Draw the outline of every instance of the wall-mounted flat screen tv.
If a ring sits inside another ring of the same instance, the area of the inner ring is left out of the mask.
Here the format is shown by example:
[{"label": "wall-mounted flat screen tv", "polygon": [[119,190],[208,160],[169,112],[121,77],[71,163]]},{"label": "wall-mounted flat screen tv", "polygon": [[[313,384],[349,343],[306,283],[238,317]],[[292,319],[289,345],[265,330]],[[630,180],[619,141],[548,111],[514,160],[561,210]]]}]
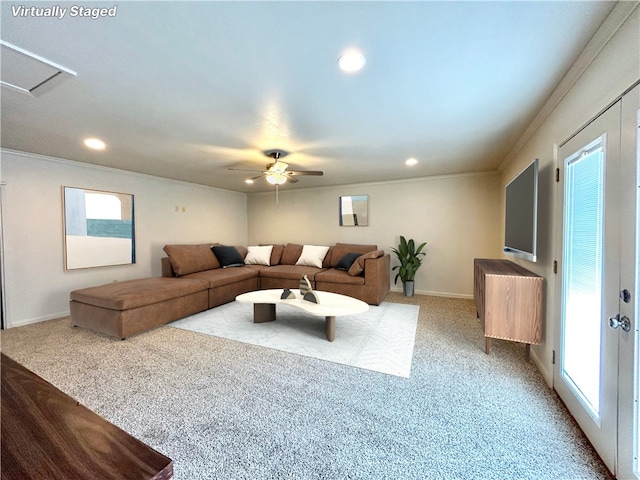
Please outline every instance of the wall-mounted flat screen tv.
[{"label": "wall-mounted flat screen tv", "polygon": [[538,158],[531,163],[506,186],[505,199],[505,227],[504,252],[509,255],[535,262],[537,258],[537,228],[538,194]]}]

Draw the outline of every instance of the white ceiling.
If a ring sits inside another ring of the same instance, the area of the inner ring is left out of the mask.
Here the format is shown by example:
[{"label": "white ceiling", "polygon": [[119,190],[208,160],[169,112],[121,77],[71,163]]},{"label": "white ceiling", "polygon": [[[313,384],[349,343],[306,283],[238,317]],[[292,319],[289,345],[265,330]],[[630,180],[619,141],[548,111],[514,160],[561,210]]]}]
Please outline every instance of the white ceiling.
[{"label": "white ceiling", "polygon": [[[292,152],[285,160],[295,169],[325,170],[324,177],[301,177],[301,182],[283,188],[304,188],[497,169],[613,7],[613,2],[519,2],[117,2],[117,16],[97,19],[66,16],[62,19],[13,16],[12,3],[1,2],[1,39],[78,73],[39,97],[1,88],[1,147],[247,192],[273,189],[261,180],[250,186],[243,184],[246,172],[228,171],[228,167],[265,169],[264,150],[276,148]],[[360,49],[367,57],[366,67],[358,74],[343,74],[336,66],[337,57],[350,46]],[[109,145],[104,152],[89,151],[81,142],[86,136],[98,136]],[[410,156],[420,161],[412,168],[403,165]],[[79,3],[53,2],[66,9]],[[34,2],[28,6],[49,7],[53,4]]]}]

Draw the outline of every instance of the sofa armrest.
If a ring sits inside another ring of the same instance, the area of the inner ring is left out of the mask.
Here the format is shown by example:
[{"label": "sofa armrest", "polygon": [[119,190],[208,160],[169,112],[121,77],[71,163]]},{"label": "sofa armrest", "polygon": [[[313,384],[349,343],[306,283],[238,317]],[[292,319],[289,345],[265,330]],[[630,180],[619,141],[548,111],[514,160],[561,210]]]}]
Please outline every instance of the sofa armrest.
[{"label": "sofa armrest", "polygon": [[174,271],[170,262],[170,259],[167,257],[162,257],[161,259],[162,271],[162,277],[173,277],[177,276]]},{"label": "sofa armrest", "polygon": [[380,257],[367,259],[365,260],[364,269],[365,285],[379,285],[381,291],[385,291],[388,292],[390,288],[390,254],[386,254]]}]

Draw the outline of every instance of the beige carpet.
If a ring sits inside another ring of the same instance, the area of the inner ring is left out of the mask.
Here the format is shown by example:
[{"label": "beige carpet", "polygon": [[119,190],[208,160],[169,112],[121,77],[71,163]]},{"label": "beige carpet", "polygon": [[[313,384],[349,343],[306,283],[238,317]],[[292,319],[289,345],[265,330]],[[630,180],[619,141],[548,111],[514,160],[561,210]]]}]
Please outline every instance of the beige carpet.
[{"label": "beige carpet", "polygon": [[253,305],[232,302],[171,323],[169,326],[283,351],[407,378],[410,374],[419,310],[419,306],[385,302],[378,306],[371,306],[366,313],[337,317],[335,341],[329,342],[326,338],[324,317],[317,317],[285,304],[277,305],[276,322],[253,324]]},{"label": "beige carpet", "polygon": [[480,479],[608,479],[612,478],[555,393],[548,388],[535,365],[525,360],[523,346],[504,341],[493,341],[491,355],[484,354],[484,340],[472,301],[418,295],[410,299],[392,292],[385,301],[420,306],[410,378],[400,377],[165,326],[123,341],[69,326],[68,318],[2,331],[1,338],[2,351],[110,421],[174,460],[175,480],[254,479]]}]

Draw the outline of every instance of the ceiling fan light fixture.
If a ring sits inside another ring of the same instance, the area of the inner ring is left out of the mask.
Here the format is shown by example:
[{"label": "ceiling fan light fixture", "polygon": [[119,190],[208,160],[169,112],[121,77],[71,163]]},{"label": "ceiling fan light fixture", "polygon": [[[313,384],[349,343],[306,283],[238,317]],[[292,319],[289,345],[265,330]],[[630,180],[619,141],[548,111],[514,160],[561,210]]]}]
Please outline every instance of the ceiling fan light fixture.
[{"label": "ceiling fan light fixture", "polygon": [[363,54],[358,51],[353,50],[346,52],[338,58],[338,65],[340,69],[344,72],[349,73],[354,73],[362,69],[366,63],[366,58]]},{"label": "ceiling fan light fixture", "polygon": [[267,182],[273,185],[280,185],[284,184],[287,180],[287,175],[282,173],[278,171],[270,171],[265,177]]},{"label": "ceiling fan light fixture", "polygon": [[289,165],[285,162],[284,162],[277,160],[276,162],[272,164],[269,170],[269,172],[273,172],[282,173],[287,169]]},{"label": "ceiling fan light fixture", "polygon": [[288,182],[293,183],[299,182],[297,176],[307,175],[310,176],[323,176],[323,171],[308,170],[292,171],[288,170],[289,164],[279,159],[289,154],[282,150],[268,150],[263,153],[268,157],[272,158],[274,161],[266,165],[266,169],[261,171],[258,170],[238,168],[229,168],[229,170],[251,171],[260,172],[260,174],[252,178],[245,178],[244,181],[247,184],[253,184],[256,179],[263,178],[271,185],[276,186],[276,194],[278,190],[278,186],[282,185]]}]

